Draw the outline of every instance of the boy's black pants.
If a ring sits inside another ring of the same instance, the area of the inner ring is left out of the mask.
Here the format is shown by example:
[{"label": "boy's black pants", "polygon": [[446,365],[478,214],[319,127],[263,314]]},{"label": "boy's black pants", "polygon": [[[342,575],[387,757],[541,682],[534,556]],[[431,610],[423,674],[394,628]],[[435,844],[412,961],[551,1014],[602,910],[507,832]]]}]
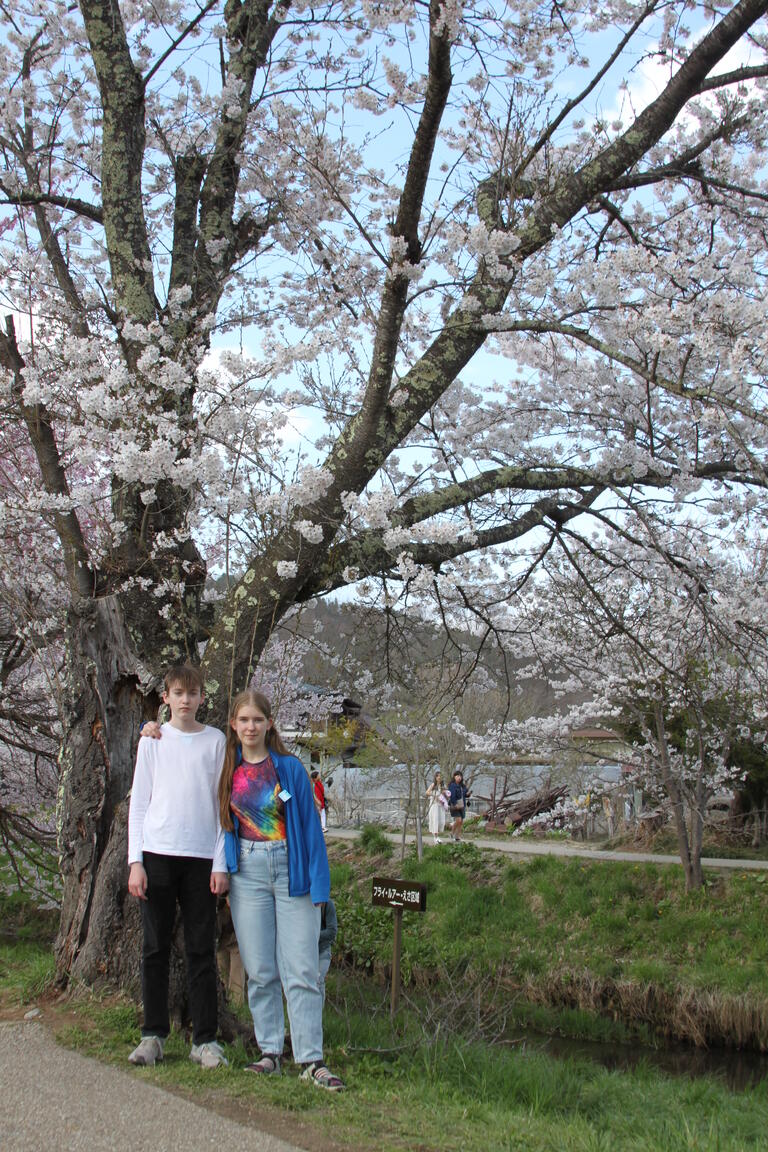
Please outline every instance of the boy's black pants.
[{"label": "boy's black pants", "polygon": [[148,880],[147,898],[142,904],[143,931],[142,986],[144,1013],[143,1035],[168,1036],[170,1029],[168,1002],[169,961],[177,901],[180,907],[183,921],[185,955],[193,1031],[193,1043],[199,1044],[215,1040],[217,1031],[217,983],[215,949],[216,898],[210,890],[212,859],[170,856],[144,852],[143,861]]}]

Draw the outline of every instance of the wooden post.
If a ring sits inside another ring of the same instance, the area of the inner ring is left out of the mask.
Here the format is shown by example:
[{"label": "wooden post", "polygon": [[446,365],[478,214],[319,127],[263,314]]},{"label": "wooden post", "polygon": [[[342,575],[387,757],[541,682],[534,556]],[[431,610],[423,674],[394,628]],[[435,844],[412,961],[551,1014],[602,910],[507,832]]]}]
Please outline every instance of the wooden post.
[{"label": "wooden post", "polygon": [[394,932],[391,977],[391,1015],[393,1019],[399,1008],[400,994],[402,939],[402,917],[404,907],[424,913],[426,909],[426,885],[422,883],[390,878],[372,877],[372,904],[392,908],[394,915]]},{"label": "wooden post", "polygon": [[399,1008],[400,992],[400,977],[402,942],[402,920],[403,912],[402,907],[395,907],[393,911],[394,930],[391,983],[391,1017],[393,1020]]}]

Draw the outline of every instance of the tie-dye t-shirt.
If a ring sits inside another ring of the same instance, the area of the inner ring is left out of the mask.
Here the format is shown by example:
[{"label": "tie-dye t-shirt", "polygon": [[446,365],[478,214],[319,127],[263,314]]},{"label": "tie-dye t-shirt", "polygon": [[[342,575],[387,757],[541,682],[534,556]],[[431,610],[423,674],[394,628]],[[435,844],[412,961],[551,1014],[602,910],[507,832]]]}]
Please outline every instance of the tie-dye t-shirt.
[{"label": "tie-dye t-shirt", "polygon": [[277,794],[282,790],[271,756],[265,759],[256,765],[243,761],[235,770],[232,783],[231,808],[239,820],[239,834],[244,839],[258,841],[274,841],[286,839],[284,804]]}]

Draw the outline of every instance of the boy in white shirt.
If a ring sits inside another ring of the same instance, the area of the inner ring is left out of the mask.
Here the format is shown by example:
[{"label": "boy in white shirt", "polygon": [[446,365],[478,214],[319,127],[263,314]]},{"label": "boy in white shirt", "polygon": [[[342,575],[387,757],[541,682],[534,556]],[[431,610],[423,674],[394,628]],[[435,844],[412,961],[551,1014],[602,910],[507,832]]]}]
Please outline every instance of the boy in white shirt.
[{"label": "boy in white shirt", "polygon": [[223,835],[219,820],[218,787],[226,743],[223,733],[196,720],[196,714],[203,698],[203,679],[198,667],[177,664],[165,675],[163,701],[170,709],[171,721],[161,726],[162,739],[140,739],[129,810],[129,892],[142,901],[143,939],[142,964],[142,990],[144,1009],[142,1040],[128,1058],[131,1063],[150,1066],[163,1059],[164,1044],[170,1030],[168,1003],[169,961],[177,901],[182,911],[185,954],[193,1030],[192,1060],[209,1069],[227,1063],[217,1040],[217,976],[215,954],[216,897],[228,891]]}]

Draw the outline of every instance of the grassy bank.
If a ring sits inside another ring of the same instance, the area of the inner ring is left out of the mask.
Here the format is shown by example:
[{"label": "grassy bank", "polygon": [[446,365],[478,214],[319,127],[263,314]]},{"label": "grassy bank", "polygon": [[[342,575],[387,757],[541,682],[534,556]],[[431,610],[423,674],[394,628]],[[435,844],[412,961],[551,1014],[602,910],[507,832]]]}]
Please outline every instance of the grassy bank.
[{"label": "grassy bank", "polygon": [[[748,842],[744,836],[730,832],[725,828],[708,828],[704,831],[702,847],[702,857],[719,859],[768,860],[768,842],[755,847]],[[599,845],[599,850],[634,851],[678,855],[679,849],[676,837],[671,827],[666,826],[660,830],[642,835],[627,833],[602,841]]]},{"label": "grassy bank", "polygon": [[[564,991],[629,986],[662,995],[758,1005],[766,1001],[765,946],[761,929],[765,899],[760,876],[736,873],[714,881],[705,893],[686,898],[677,869],[541,858],[513,862],[466,846],[429,849],[422,865],[410,858],[403,867],[358,845],[331,846],[332,869],[341,930],[326,1005],[327,1060],[347,1080],[349,1092],[333,1098],[299,1082],[292,1067],[280,1078],[259,1080],[243,1070],[248,1057],[241,1044],[228,1047],[231,1067],[207,1075],[189,1062],[187,1037],[172,1035],[165,1064],[153,1069],[128,1069],[126,1055],[138,1038],[139,1009],[121,998],[85,995],[62,1002],[44,994],[53,972],[51,915],[0,902],[0,1005],[6,1017],[18,1017],[36,1003],[60,1042],[314,1152],[462,1149],[466,1152],[756,1152],[764,1147],[768,1120],[768,1081],[735,1095],[720,1079],[667,1076],[646,1065],[613,1071],[583,1059],[553,1059],[525,1043],[509,1041],[509,1026],[519,1021],[607,1040],[641,1035],[648,1022],[618,1019],[618,1005],[568,1007]],[[393,1026],[389,1018],[385,974],[391,950],[392,928],[390,913],[370,906],[370,878],[375,873],[415,877],[428,884],[428,913],[405,915],[405,1005]]]},{"label": "grassy bank", "polygon": [[374,871],[390,871],[428,884],[427,914],[405,916],[403,967],[406,982],[429,985],[436,977],[482,990],[493,985],[508,1000],[511,1016],[523,1022],[539,1016],[536,1023],[587,1036],[634,1036],[645,1041],[661,1037],[697,1043],[768,1050],[768,941],[764,929],[767,877],[760,873],[735,872],[710,876],[703,892],[686,895],[681,868],[547,857],[514,860],[464,844],[427,848],[422,864],[412,854],[402,865],[368,855],[356,845],[331,847],[333,886],[340,917],[339,953],[349,965],[385,979],[391,956],[392,934],[390,915],[370,906],[370,878]]},{"label": "grassy bank", "polygon": [[133,1004],[94,998],[70,1001],[66,1006],[44,1004],[44,1018],[62,1044],[123,1068],[130,1074],[313,1152],[415,1152],[687,1152],[756,1152],[764,1148],[768,1113],[768,1090],[764,1084],[736,1095],[715,1079],[668,1078],[644,1066],[628,1072],[609,1071],[589,1061],[555,1060],[521,1047],[494,1047],[463,1042],[458,1036],[425,1038],[417,1021],[404,1019],[394,1030],[388,1021],[385,1001],[349,1010],[358,993],[337,975],[331,979],[325,1020],[328,1062],[344,1076],[349,1091],[333,1098],[301,1083],[290,1066],[282,1077],[258,1079],[243,1070],[247,1057],[241,1045],[227,1047],[231,1067],[206,1074],[188,1060],[188,1039],[176,1033],[170,1038],[164,1064],[151,1069],[130,1069],[125,1058],[138,1036],[138,1011]]}]

